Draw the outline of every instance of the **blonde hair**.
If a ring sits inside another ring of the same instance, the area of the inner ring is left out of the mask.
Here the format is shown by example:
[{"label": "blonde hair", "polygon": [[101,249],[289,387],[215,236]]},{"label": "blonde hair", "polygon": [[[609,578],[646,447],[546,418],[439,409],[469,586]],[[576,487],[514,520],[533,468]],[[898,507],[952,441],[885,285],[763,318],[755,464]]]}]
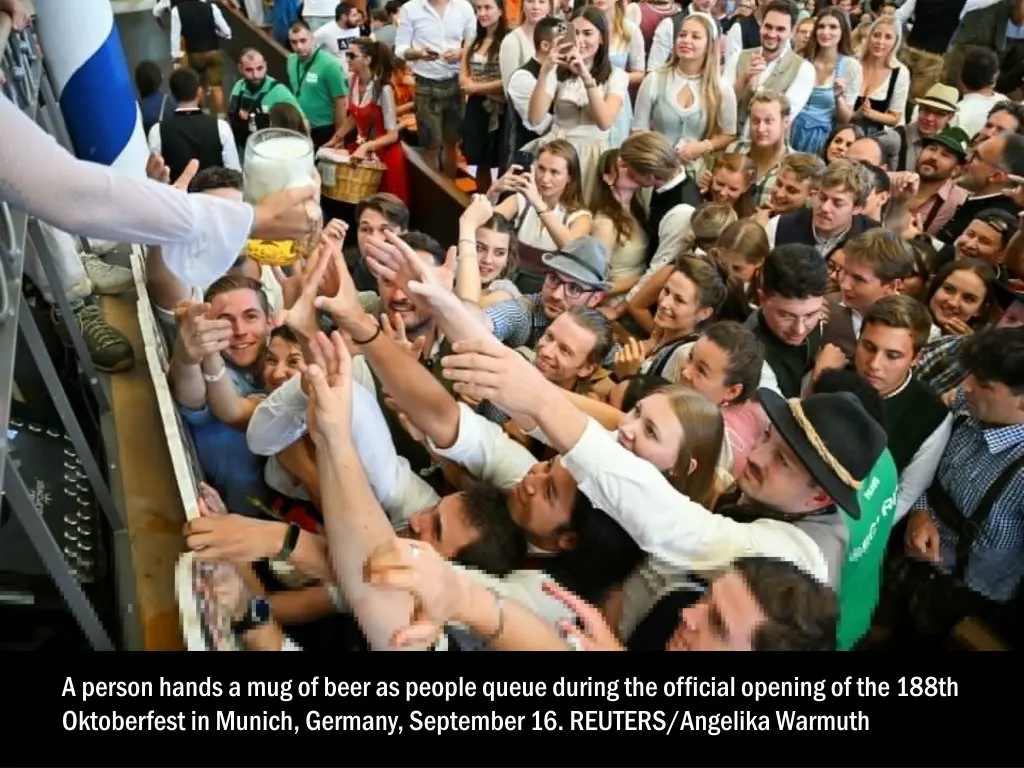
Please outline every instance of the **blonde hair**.
[{"label": "blonde hair", "polygon": [[[673,385],[660,390],[656,394],[666,395],[683,431],[683,437],[677,457],[671,470],[667,473],[669,481],[679,491],[700,505],[710,508],[716,494],[715,481],[725,433],[721,410],[703,395],[688,387]],[[696,462],[696,467],[690,472],[691,462]]]},{"label": "blonde hair", "polygon": [[717,240],[716,249],[731,252],[741,255],[747,265],[761,266],[767,258],[770,251],[770,245],[764,228],[757,222],[751,219],[745,219],[728,225],[721,233]]},{"label": "blonde hair", "polygon": [[692,216],[689,231],[684,235],[682,243],[682,253],[694,252],[698,249],[705,252],[717,244],[720,233],[729,225],[738,220],[738,215],[731,205],[724,203],[705,203],[698,208]]},{"label": "blonde hair", "polygon": [[753,105],[759,103],[777,103],[780,107],[781,117],[785,119],[791,115],[791,105],[787,96],[781,92],[770,90],[762,90],[754,94],[751,98],[749,107],[752,110]]},{"label": "blonde hair", "polygon": [[780,174],[785,171],[792,171],[799,181],[811,180],[811,188],[816,187],[826,169],[826,165],[823,159],[815,155],[804,153],[797,153],[785,156],[780,164]]},{"label": "blonde hair", "polygon": [[873,186],[869,173],[859,162],[846,159],[841,159],[830,163],[822,175],[819,186],[820,189],[839,188],[853,195],[853,205],[857,207],[863,207],[866,203]]},{"label": "blonde hair", "polygon": [[862,64],[867,55],[871,36],[878,27],[887,25],[893,28],[895,36],[895,43],[889,57],[887,65],[891,70],[901,66],[897,56],[902,44],[902,30],[901,25],[895,17],[887,17],[881,16],[871,24],[859,46],[857,52],[857,58]]},{"label": "blonde hair", "polygon": [[[705,34],[707,42],[704,58],[701,64],[699,94],[701,106],[707,117],[706,128],[702,139],[708,139],[721,133],[718,121],[718,112],[722,101],[718,60],[717,30],[714,29],[706,16],[702,14],[695,14],[684,19],[679,28],[680,33],[684,25],[693,21],[700,23]],[[667,64],[662,68],[669,73],[678,65],[679,59],[675,51],[673,42],[673,52]]]}]

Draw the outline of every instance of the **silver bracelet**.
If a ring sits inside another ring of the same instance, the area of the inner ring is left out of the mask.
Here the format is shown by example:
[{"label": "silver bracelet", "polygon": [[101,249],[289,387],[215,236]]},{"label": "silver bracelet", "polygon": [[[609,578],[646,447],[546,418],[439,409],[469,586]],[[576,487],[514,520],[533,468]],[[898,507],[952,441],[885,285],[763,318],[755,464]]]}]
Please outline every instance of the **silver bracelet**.
[{"label": "silver bracelet", "polygon": [[487,590],[495,597],[495,603],[498,613],[498,625],[494,632],[487,636],[481,638],[488,644],[492,643],[500,637],[504,630],[505,622],[504,599],[494,588],[488,587]]}]

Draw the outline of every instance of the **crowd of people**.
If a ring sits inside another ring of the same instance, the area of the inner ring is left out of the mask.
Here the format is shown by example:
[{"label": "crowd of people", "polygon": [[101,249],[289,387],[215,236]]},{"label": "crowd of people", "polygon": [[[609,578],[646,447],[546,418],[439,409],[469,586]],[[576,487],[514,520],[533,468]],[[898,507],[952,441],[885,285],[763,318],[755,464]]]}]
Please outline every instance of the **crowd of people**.
[{"label": "crowd of people", "polygon": [[[1021,0],[917,0],[829,5],[778,0],[556,4],[548,0],[413,0],[369,13],[380,22],[369,36],[357,31],[366,10],[342,1],[331,16],[310,1],[287,26],[290,83],[272,81],[260,50],[246,50],[221,124],[210,114],[202,157],[181,139],[218,77],[195,69],[189,15],[220,28],[214,3],[172,2],[188,57],[170,77],[172,108],[150,87],[152,177],[173,179],[191,195],[242,200],[241,156],[251,131],[277,124],[306,132],[317,146],[344,146],[388,165],[380,191],[356,205],[352,222],[328,221],[316,249],[289,270],[263,268],[243,250],[226,275],[192,282],[154,246],[147,253],[148,290],[173,351],[167,377],[204,471],[199,517],[186,525],[186,543],[198,559],[231,566],[215,597],[231,611],[239,640],[251,649],[616,650],[835,650],[943,647],[964,618],[978,619],[1010,644],[1018,641],[1024,510],[1024,125]],[[399,61],[407,63],[417,142],[427,162],[454,175],[459,153],[476,169],[477,193],[462,214],[454,244],[413,229],[398,125]]]}]

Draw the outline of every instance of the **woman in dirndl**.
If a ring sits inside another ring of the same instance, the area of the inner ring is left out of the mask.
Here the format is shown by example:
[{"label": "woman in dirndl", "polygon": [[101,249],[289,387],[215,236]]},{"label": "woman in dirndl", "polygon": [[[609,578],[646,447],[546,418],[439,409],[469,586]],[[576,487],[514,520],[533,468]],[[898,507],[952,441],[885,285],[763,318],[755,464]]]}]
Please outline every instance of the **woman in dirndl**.
[{"label": "woman in dirndl", "polygon": [[806,58],[814,65],[816,80],[806,106],[792,121],[790,144],[794,151],[818,155],[836,124],[847,124],[853,115],[855,103],[860,92],[862,73],[859,61],[852,56],[850,28],[846,13],[836,7],[822,9],[816,16],[814,28],[806,52]]},{"label": "woman in dirndl", "polygon": [[350,148],[352,159],[362,159],[376,155],[385,168],[378,191],[394,194],[408,206],[409,200],[409,187],[405,164],[405,157],[399,139],[396,99],[392,85],[392,55],[388,46],[370,38],[360,37],[351,43],[345,54],[348,60],[351,82],[349,101],[349,112],[342,135],[346,135],[353,127],[358,130],[357,142]]}]

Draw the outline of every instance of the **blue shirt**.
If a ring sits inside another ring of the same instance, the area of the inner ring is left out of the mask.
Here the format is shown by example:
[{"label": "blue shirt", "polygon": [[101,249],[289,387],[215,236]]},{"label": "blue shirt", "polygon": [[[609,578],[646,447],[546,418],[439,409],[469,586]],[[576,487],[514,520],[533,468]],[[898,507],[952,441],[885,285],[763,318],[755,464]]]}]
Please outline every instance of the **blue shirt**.
[{"label": "blue shirt", "polygon": [[150,128],[166,117],[173,114],[178,105],[175,99],[161,90],[158,90],[141,100],[140,109],[143,121],[144,133],[148,135]]},{"label": "blue shirt", "polygon": [[[206,479],[221,495],[230,512],[253,516],[258,514],[262,505],[269,505],[271,493],[265,483],[263,473],[265,458],[254,455],[248,449],[245,432],[231,427],[217,420],[207,405],[197,411],[180,406],[181,417],[190,427],[201,467]],[[261,391],[251,377],[228,366],[227,370],[240,395],[244,397]]]}]

